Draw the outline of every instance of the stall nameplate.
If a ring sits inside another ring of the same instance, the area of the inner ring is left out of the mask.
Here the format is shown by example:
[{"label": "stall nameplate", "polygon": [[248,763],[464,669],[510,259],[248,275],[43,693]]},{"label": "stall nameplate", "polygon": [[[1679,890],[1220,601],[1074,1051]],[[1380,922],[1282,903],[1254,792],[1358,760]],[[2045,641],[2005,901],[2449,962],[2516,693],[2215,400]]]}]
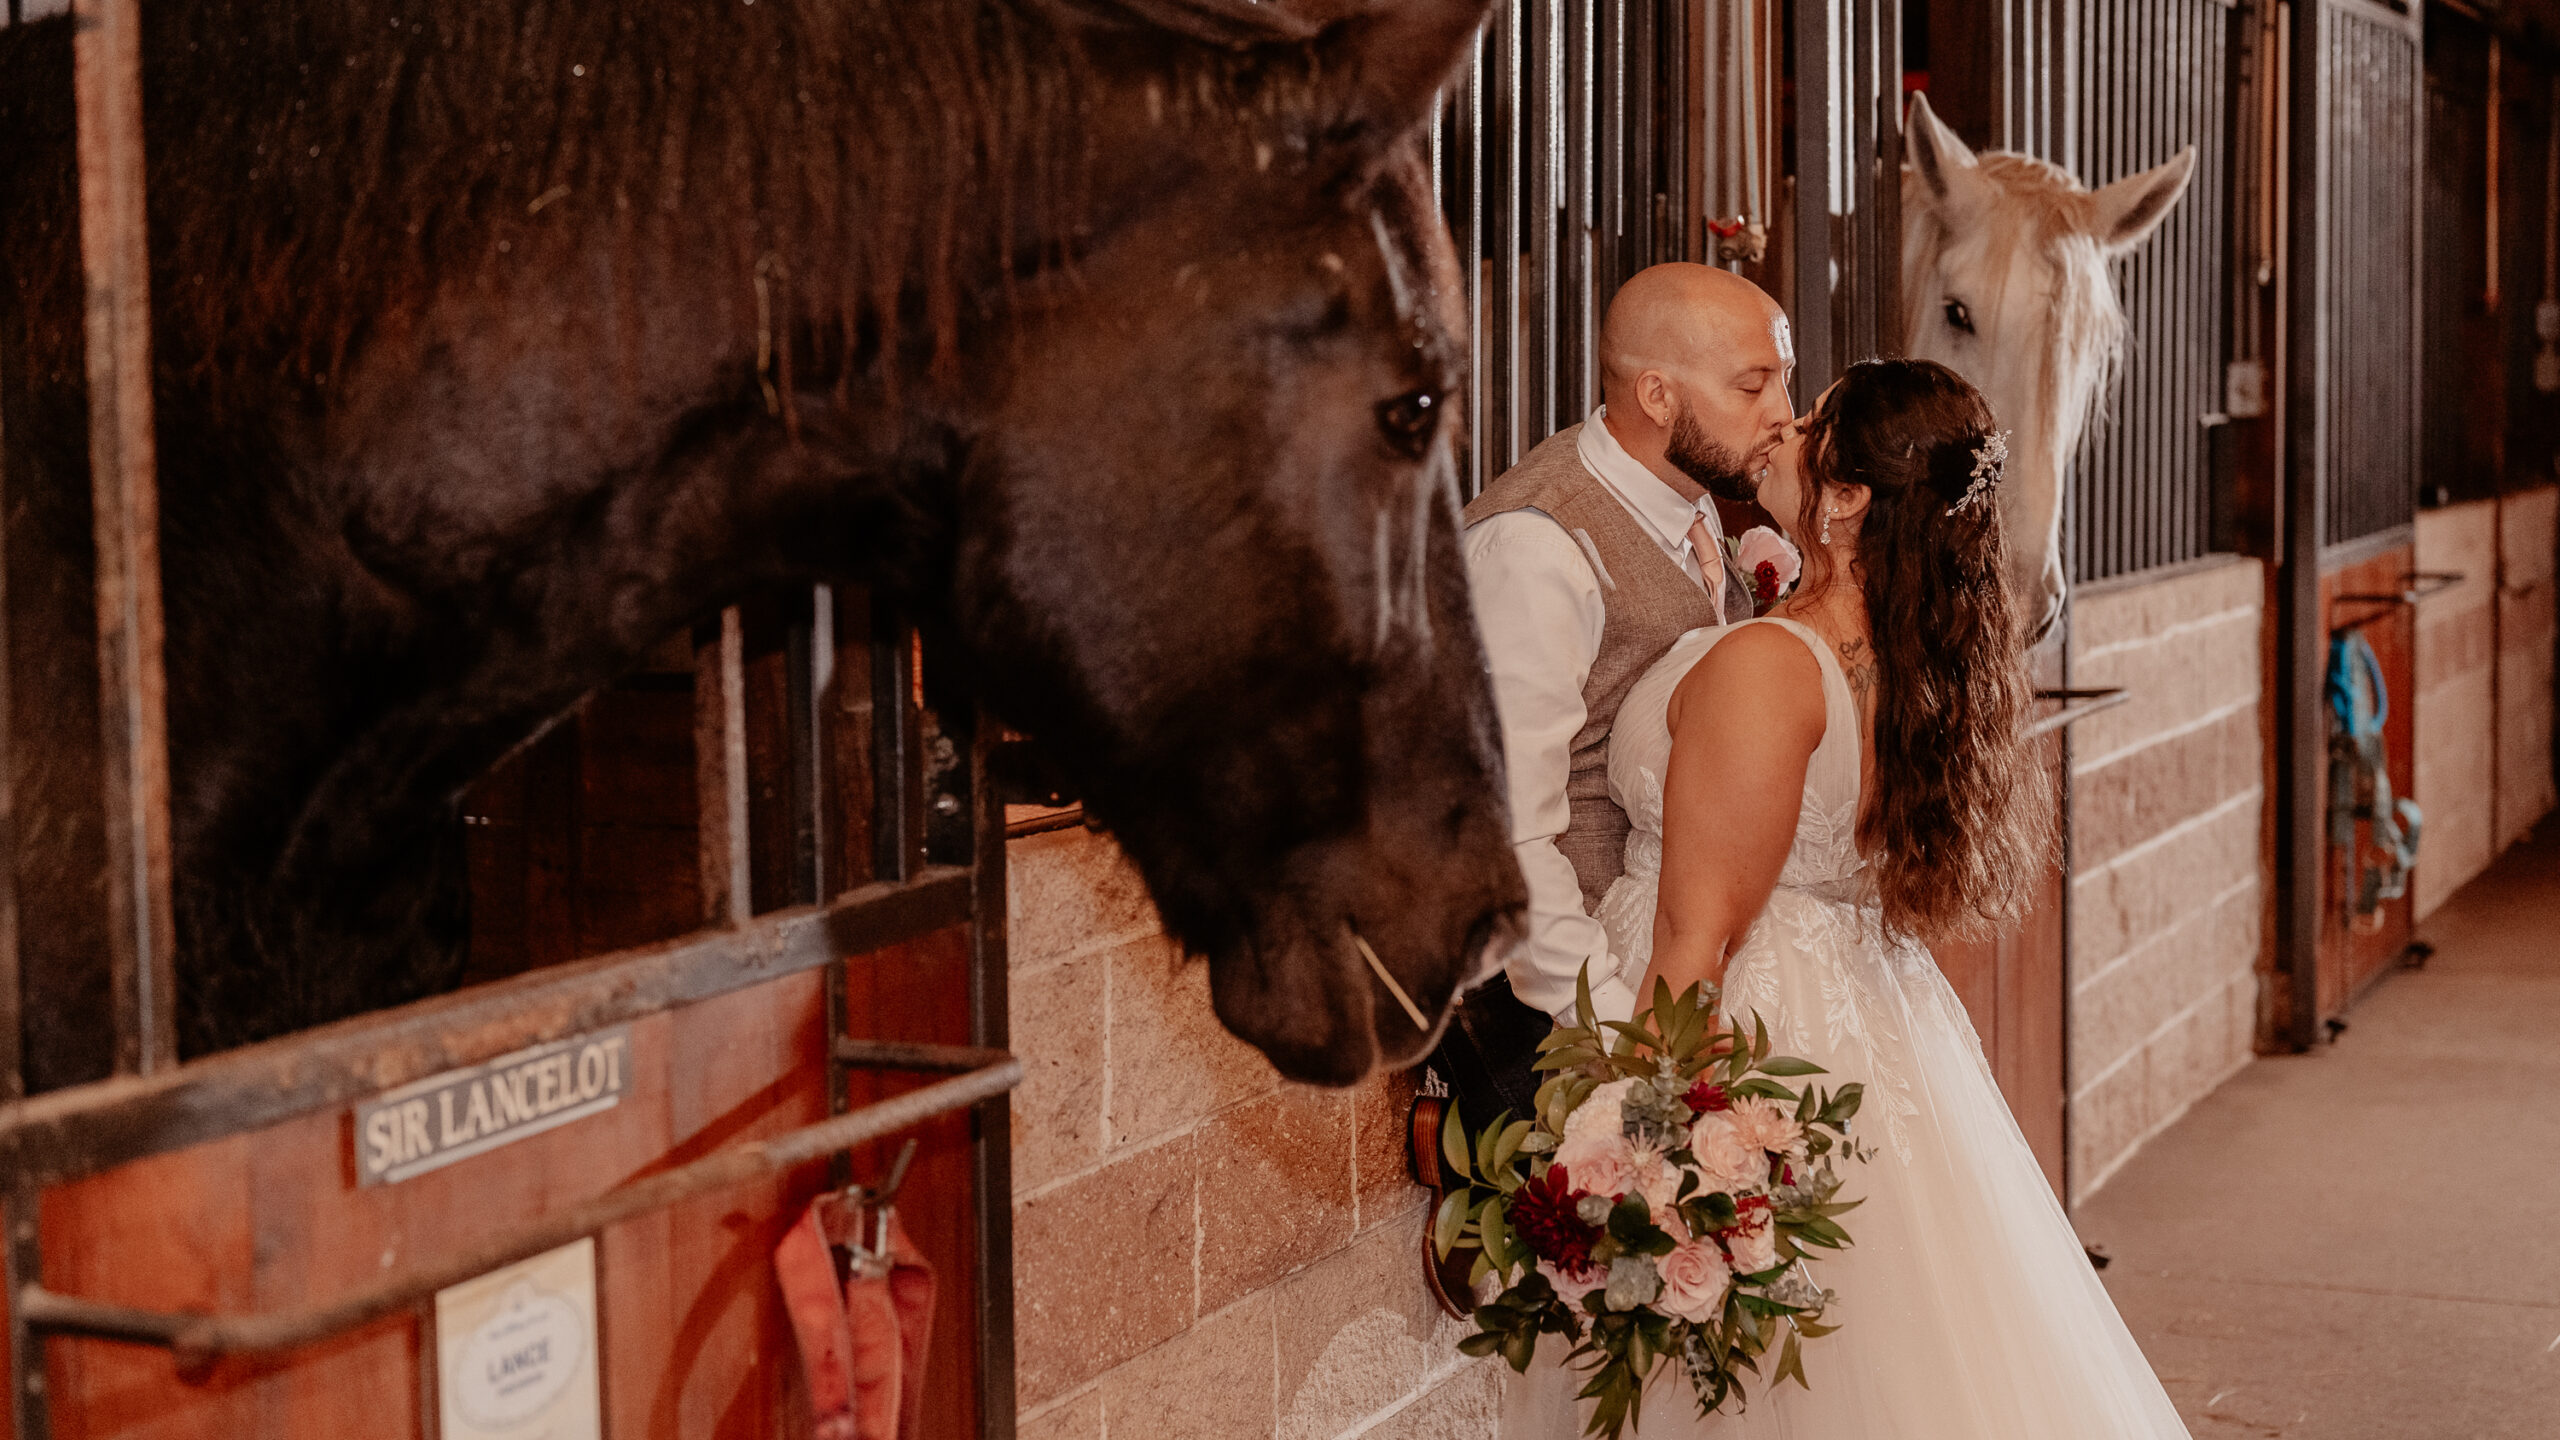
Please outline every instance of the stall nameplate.
[{"label": "stall nameplate", "polygon": [[423,1079],[356,1106],[352,1132],[359,1186],[398,1182],[616,1106],[629,1083],[630,1026],[624,1026],[535,1046],[474,1066]]},{"label": "stall nameplate", "polygon": [[601,1415],[598,1373],[594,1239],[586,1238],[444,1290],[436,1296],[437,1382],[440,1440],[601,1440]]}]

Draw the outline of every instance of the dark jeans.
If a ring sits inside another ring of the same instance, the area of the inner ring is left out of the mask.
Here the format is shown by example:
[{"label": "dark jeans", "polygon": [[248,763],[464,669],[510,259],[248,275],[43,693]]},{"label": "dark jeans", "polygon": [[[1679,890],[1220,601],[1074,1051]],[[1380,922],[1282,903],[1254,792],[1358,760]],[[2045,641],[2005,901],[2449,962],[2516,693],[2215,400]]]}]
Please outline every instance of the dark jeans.
[{"label": "dark jeans", "polygon": [[1445,1083],[1470,1134],[1478,1132],[1506,1109],[1513,1119],[1533,1118],[1535,1095],[1545,1076],[1531,1068],[1538,1044],[1553,1028],[1549,1015],[1517,1000],[1506,977],[1498,975],[1462,997],[1451,1023],[1426,1064]]}]

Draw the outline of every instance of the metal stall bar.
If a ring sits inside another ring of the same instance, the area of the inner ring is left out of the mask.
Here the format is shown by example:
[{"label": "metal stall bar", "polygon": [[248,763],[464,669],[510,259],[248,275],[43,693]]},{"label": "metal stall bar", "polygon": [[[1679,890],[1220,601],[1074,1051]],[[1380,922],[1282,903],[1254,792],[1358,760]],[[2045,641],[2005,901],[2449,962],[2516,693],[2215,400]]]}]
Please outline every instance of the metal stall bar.
[{"label": "metal stall bar", "polygon": [[2277,589],[2276,720],[2275,933],[2277,960],[2287,979],[2284,1039],[2297,1050],[2308,1049],[2317,1036],[2317,956],[2324,850],[2322,814],[2327,718],[2320,697],[2324,662],[2319,581],[2327,410],[2322,391],[2330,318],[2320,294],[2332,241],[2327,229],[2329,175],[2323,162],[2325,4],[2320,0],[2293,0],[2287,36],[2287,268],[2294,292],[2283,307],[2290,364],[2282,465],[2281,568]]},{"label": "metal stall bar", "polygon": [[[980,1433],[987,1437],[1013,1437],[1016,1429],[1015,1353],[1010,1089],[986,1093],[974,1107],[971,1153],[977,1288],[976,1296]],[[969,1039],[981,1053],[1000,1054],[1010,1049],[1005,805],[990,764],[1003,730],[983,709],[977,714],[966,775],[972,830]]]},{"label": "metal stall bar", "polygon": [[81,252],[86,290],[85,339],[95,517],[97,606],[109,885],[107,910],[118,1072],[146,1074],[176,1065],[168,773],[144,197],[138,0],[77,0],[74,39]]},{"label": "metal stall bar", "polygon": [[956,1077],[768,1139],[736,1143],[681,1167],[647,1177],[556,1214],[547,1215],[432,1263],[411,1267],[327,1303],[268,1314],[220,1315],[150,1311],[59,1295],[29,1283],[13,1296],[29,1327],[40,1332],[170,1346],[182,1367],[200,1367],[225,1355],[273,1353],[312,1345],[415,1305],[454,1284],[709,1191],[728,1188],[791,1168],[1008,1091],[1022,1079],[1021,1063],[1000,1051],[975,1051],[973,1068]]},{"label": "metal stall bar", "polygon": [[1832,111],[1837,100],[1834,70],[1838,0],[1796,0],[1794,7],[1794,121],[1796,188],[1792,242],[1795,252],[1792,312],[1797,360],[1798,392],[1807,404],[1835,379],[1841,362],[1833,346],[1832,240],[1836,163]]},{"label": "metal stall bar", "polygon": [[1560,314],[1559,390],[1553,423],[1558,429],[1581,420],[1597,402],[1599,385],[1596,356],[1599,307],[1606,299],[1597,289],[1593,168],[1596,30],[1593,0],[1567,0],[1564,39],[1565,113],[1563,129],[1563,304]]}]

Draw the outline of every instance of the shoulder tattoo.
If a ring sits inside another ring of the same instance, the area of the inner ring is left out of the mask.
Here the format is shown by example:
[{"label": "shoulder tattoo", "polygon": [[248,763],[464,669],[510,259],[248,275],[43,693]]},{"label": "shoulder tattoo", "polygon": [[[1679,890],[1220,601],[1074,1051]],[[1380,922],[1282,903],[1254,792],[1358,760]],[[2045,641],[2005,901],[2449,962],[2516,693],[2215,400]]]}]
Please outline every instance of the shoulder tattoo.
[{"label": "shoulder tattoo", "polygon": [[1877,684],[1878,672],[1876,656],[1866,638],[1857,636],[1837,646],[1837,651],[1846,679],[1863,704],[1872,700]]}]

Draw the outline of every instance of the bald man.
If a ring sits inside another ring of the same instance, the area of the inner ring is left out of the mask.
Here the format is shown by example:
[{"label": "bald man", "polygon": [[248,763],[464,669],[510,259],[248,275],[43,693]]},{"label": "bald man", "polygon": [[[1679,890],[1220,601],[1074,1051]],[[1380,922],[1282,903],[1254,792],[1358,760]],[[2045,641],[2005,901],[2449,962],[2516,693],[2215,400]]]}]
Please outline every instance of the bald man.
[{"label": "bald man", "polygon": [[1629,820],[1605,792],[1605,742],[1623,696],[1678,636],[1694,628],[1751,618],[1751,588],[1724,564],[1721,529],[1710,495],[1741,501],[1791,415],[1788,387],[1794,359],[1789,324],[1781,308],[1755,285],[1721,269],[1669,263],[1639,272],[1613,297],[1601,335],[1604,403],[1587,420],[1546,439],[1467,507],[1464,551],[1504,733],[1515,850],[1529,887],[1528,936],[1499,976],[1470,996],[1435,1062],[1475,1125],[1500,1107],[1531,1114],[1536,1080],[1526,1065],[1550,1018],[1572,1010],[1577,975],[1587,963],[1600,1019],[1627,1020],[1637,1000],[1592,911],[1622,867]]}]

